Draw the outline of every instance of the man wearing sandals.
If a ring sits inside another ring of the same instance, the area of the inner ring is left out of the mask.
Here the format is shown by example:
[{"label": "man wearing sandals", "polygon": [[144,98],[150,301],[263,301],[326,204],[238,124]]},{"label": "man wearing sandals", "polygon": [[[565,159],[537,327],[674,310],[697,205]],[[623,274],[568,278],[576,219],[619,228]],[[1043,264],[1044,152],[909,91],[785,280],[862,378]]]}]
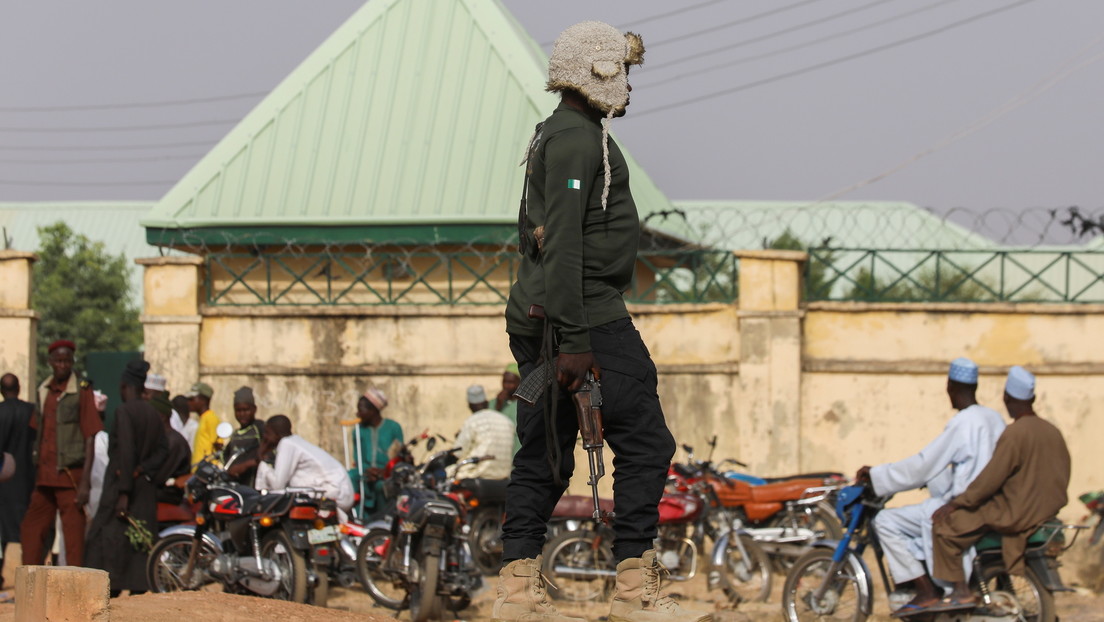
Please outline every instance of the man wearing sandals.
[{"label": "man wearing sandals", "polygon": [[1013,574],[1023,574],[1023,559],[1027,538],[1066,504],[1070,470],[1070,458],[1064,438],[1055,426],[1037,416],[1033,409],[1035,377],[1023,367],[1015,366],[1008,373],[1003,400],[1013,422],[1000,437],[991,459],[985,468],[963,493],[953,498],[933,514],[934,573],[937,578],[953,582],[954,588],[949,597],[918,604],[926,611],[947,611],[974,607],[976,603],[962,566],[962,555],[988,532],[996,532],[1002,535],[1002,554],[1006,568]]},{"label": "man wearing sandals", "polygon": [[929,602],[942,592],[929,577],[923,562],[932,560],[932,514],[955,495],[962,493],[987,464],[1006,425],[997,412],[977,403],[978,366],[969,359],[960,357],[951,363],[947,379],[947,392],[951,405],[957,412],[947,423],[942,433],[916,454],[897,462],[859,469],[857,479],[869,479],[877,495],[889,495],[926,486],[931,498],[917,504],[884,510],[877,515],[873,525],[881,541],[892,578],[897,585],[912,583],[916,597],[899,610],[902,614],[915,608],[919,602]]}]

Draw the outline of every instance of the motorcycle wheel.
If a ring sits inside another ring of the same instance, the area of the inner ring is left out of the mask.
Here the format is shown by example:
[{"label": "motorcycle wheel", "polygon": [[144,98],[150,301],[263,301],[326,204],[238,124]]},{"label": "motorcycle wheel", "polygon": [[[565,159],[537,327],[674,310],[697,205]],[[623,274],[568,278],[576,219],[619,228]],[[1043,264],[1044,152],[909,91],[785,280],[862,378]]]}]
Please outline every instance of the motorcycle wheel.
[{"label": "motorcycle wheel", "polygon": [[475,513],[469,525],[469,544],[471,551],[473,565],[477,571],[486,576],[497,575],[501,565],[501,546],[496,547],[492,545],[496,540],[500,542],[501,520],[501,508],[489,508]]},{"label": "motorcycle wheel", "polygon": [[[802,510],[796,510],[792,516],[784,512],[777,513],[766,525],[771,527],[794,528],[792,527],[805,528],[815,531],[817,535],[817,540],[838,540],[842,538],[843,532],[842,526],[835,514],[834,509],[823,501],[813,506]],[[787,574],[796,558],[780,555],[772,555],[771,558],[777,571],[781,574]]]},{"label": "motorcycle wheel", "polygon": [[[785,620],[792,622],[811,620],[848,620],[852,622],[864,622],[867,618],[862,606],[863,597],[858,578],[851,573],[849,564],[844,564],[834,578],[825,576],[832,564],[833,550],[816,548],[804,554],[795,561],[787,576],[783,589],[782,606]],[[824,581],[829,581],[829,588],[820,602],[814,602],[812,596]]]},{"label": "motorcycle wheel", "polygon": [[398,611],[407,608],[409,604],[409,597],[405,590],[395,587],[389,576],[383,570],[383,564],[384,560],[376,551],[379,547],[388,545],[391,537],[390,530],[382,528],[373,528],[362,539],[357,549],[356,558],[357,575],[365,591],[382,607]]},{"label": "motorcycle wheel", "polygon": [[329,577],[325,567],[316,565],[313,572],[315,581],[310,587],[307,603],[316,606],[326,608],[328,603],[329,587]]},{"label": "motorcycle wheel", "polygon": [[577,568],[581,570],[611,570],[615,568],[610,538],[604,531],[583,530],[565,531],[544,546],[542,573],[548,578],[547,592],[553,599],[577,602],[600,600],[606,600],[612,591],[615,580],[613,576],[575,577],[556,571],[557,566],[562,567]]},{"label": "motorcycle wheel", "polygon": [[1002,591],[1013,595],[1020,606],[1023,619],[1027,622],[1053,622],[1057,620],[1053,595],[1045,586],[1042,581],[1029,566],[1024,568],[1025,576],[1012,575],[1005,571],[1002,561],[998,559],[984,565],[981,570],[982,580],[986,581],[989,591]]},{"label": "motorcycle wheel", "polygon": [[418,579],[412,587],[410,604],[411,622],[427,622],[428,620],[440,618],[443,606],[443,597],[437,594],[437,588],[440,566],[440,557],[432,555],[423,555],[418,562],[421,569]]},{"label": "motorcycle wheel", "polygon": [[147,564],[147,579],[152,592],[162,593],[178,591],[195,590],[213,581],[206,570],[219,553],[205,541],[201,542],[191,580],[187,586],[181,582],[181,574],[187,563],[192,549],[194,538],[183,533],[165,537],[158,541],[149,554]]},{"label": "motorcycle wheel", "polygon": [[739,543],[743,549],[730,539],[724,553],[724,564],[720,569],[723,591],[734,606],[742,602],[758,602],[767,600],[771,592],[772,578],[772,569],[770,557],[751,537],[739,535]]},{"label": "motorcycle wheel", "polygon": [[280,600],[285,600],[297,603],[304,603],[308,595],[308,587],[307,564],[303,555],[293,548],[289,535],[281,529],[276,529],[265,535],[261,542],[261,558],[272,560],[278,567],[282,575],[281,588],[271,597]]}]

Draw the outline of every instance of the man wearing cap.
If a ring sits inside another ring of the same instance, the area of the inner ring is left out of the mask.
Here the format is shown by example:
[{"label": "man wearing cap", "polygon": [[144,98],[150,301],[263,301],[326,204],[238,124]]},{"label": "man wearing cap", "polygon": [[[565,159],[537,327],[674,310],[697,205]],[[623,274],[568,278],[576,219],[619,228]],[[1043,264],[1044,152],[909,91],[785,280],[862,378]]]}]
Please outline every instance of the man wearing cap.
[{"label": "man wearing cap", "polygon": [[382,412],[388,405],[387,397],[380,389],[370,388],[358,399],[356,415],[360,422],[353,429],[354,463],[348,474],[362,498],[357,512],[360,518],[366,518],[382,509],[384,500],[382,474],[388,462],[404,443],[402,428],[395,420],[382,418]]},{"label": "man wearing cap", "polygon": [[558,387],[544,393],[535,406],[518,404],[517,429],[522,446],[514,458],[503,528],[503,561],[493,619],[559,622],[579,620],[560,615],[549,600],[540,569],[547,522],[573,471],[578,426],[570,391],[578,388],[589,371],[601,381],[604,436],[615,456],[614,492],[617,515],[612,524],[617,575],[609,619],[613,621],[706,621],[712,616],[684,610],[661,590],[662,571],[653,548],[658,522],[658,506],[675,446],[658,400],[656,368],[626,308],[622,294],[632,285],[640,234],[639,216],[630,188],[628,162],[609,133],[609,121],[624,114],[629,103],[629,68],[643,63],[644,47],[640,37],[600,22],[583,22],[567,28],[556,40],[549,61],[547,90],[560,93],[562,102],[535,131],[526,154],[524,191],[519,216],[519,270],[506,307],[506,328],[522,380],[546,361],[553,362]]},{"label": "man wearing cap", "polygon": [[1065,506],[1070,473],[1070,456],[1062,434],[1054,425],[1038,417],[1033,408],[1035,397],[1035,377],[1023,367],[1013,366],[1007,377],[1003,400],[1013,422],[1002,434],[989,462],[964,492],[953,497],[933,515],[934,574],[937,578],[954,583],[953,592],[942,602],[935,598],[918,605],[947,610],[970,607],[975,604],[962,564],[963,554],[988,532],[994,531],[1002,535],[1002,557],[1010,573],[1023,574],[1023,556],[1028,536]]},{"label": "man wearing cap", "polygon": [[[516,426],[517,420],[517,399],[514,394],[520,385],[520,373],[517,362],[507,365],[502,375],[501,388],[495,399],[493,408],[511,420]],[[521,444],[515,430],[513,449],[511,453],[511,458],[520,448]]]},{"label": "man wearing cap", "polygon": [[67,565],[82,564],[85,538],[85,518],[82,507],[87,502],[90,486],[90,469],[94,456],[94,440],[96,433],[104,428],[97,412],[92,389],[78,381],[77,375],[73,373],[75,344],[68,340],[57,340],[48,347],[48,363],[53,373],[38,388],[39,407],[31,426],[38,431],[34,454],[37,470],[34,490],[21,527],[23,565],[41,565],[45,559],[48,536],[53,528],[56,515],[60,512]]},{"label": "man wearing cap", "polygon": [[978,366],[968,358],[958,358],[951,362],[946,387],[951,406],[958,411],[947,423],[942,433],[916,454],[897,462],[859,469],[858,480],[869,479],[877,495],[888,495],[927,486],[930,498],[918,504],[884,510],[875,517],[874,526],[881,540],[892,578],[898,586],[912,582],[916,593],[913,600],[898,610],[904,613],[935,597],[938,591],[923,564],[932,560],[932,514],[951,498],[964,491],[988,462],[1005,425],[999,413],[977,403]]},{"label": "man wearing cap", "polygon": [[150,400],[157,395],[167,396],[167,381],[164,376],[154,373],[149,373],[146,379],[141,399]]},{"label": "man wearing cap", "polygon": [[209,406],[213,393],[212,386],[202,382],[196,382],[184,396],[188,399],[190,411],[200,415],[193,448],[192,461],[193,465],[197,464],[215,451],[215,444],[218,440],[217,429],[220,419]]},{"label": "man wearing cap", "polygon": [[257,453],[264,431],[264,421],[256,418],[257,407],[252,387],[244,386],[234,392],[234,415],[240,426],[232,435],[222,452],[224,464],[238,453],[237,457],[227,470],[238,482],[247,485],[252,485],[259,461]]},{"label": "man wearing cap", "polygon": [[133,544],[128,532],[146,530],[151,536],[157,532],[156,489],[158,484],[153,480],[167,457],[168,445],[161,417],[149,401],[142,399],[149,363],[137,359],[128,363],[121,377],[119,394],[123,403],[116,408],[113,427],[109,434],[108,463],[101,500],[88,532],[88,543],[85,566],[109,571],[111,595],[116,596],[124,589],[136,595],[149,589],[145,570],[149,550]]},{"label": "man wearing cap", "polygon": [[[20,526],[29,503],[35,480],[35,470],[32,457],[35,435],[30,426],[34,415],[34,404],[19,399],[21,387],[18,377],[9,372],[0,377],[0,437],[0,452],[10,456],[3,468],[11,471],[11,476],[0,484],[0,564],[4,557],[7,543],[20,543]],[[0,586],[4,582],[0,577]]]},{"label": "man wearing cap", "polygon": [[514,423],[501,413],[489,408],[488,401],[483,386],[473,385],[467,389],[467,403],[472,414],[465,421],[456,440],[456,446],[462,449],[457,455],[458,460],[473,457],[494,456],[493,459],[465,465],[455,468],[452,477],[456,479],[472,478],[495,479],[509,479],[511,470],[513,443],[516,436]]}]

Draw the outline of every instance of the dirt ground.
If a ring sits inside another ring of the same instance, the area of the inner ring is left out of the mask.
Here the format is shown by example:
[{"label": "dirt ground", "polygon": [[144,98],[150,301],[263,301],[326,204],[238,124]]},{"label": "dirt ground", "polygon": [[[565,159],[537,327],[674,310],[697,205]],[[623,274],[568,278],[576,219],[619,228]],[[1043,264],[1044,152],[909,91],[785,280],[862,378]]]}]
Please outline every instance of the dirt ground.
[{"label": "dirt ground", "polygon": [[[240,620],[278,620],[282,622],[390,622],[396,619],[409,620],[409,612],[394,612],[378,607],[366,593],[359,589],[344,589],[332,587],[330,597],[330,607],[326,609],[271,600],[211,592],[126,596],[112,600],[111,618],[112,622],[145,622],[159,619],[174,620],[183,618],[208,622],[232,622]],[[684,605],[697,610],[714,612],[716,622],[773,621],[781,619],[780,596],[784,576],[774,575],[772,596],[767,603],[744,603],[733,611],[719,591],[709,591],[702,576],[685,583],[671,583],[669,591],[679,596]],[[1096,571],[1100,566],[1080,566],[1078,573],[1067,567],[1062,574],[1067,584],[1076,587],[1074,592],[1056,594],[1055,598],[1060,620],[1080,622],[1104,622],[1104,596],[1081,586],[1101,581]],[[489,620],[494,599],[494,577],[488,577],[484,588],[475,598],[472,606],[458,614],[461,621]],[[608,612],[608,603],[584,605],[559,604],[562,612],[591,620],[603,620]],[[872,622],[890,622],[889,609],[880,581],[875,581],[875,610]],[[0,604],[0,622],[14,622],[14,604]],[[4,574],[9,584],[2,589],[11,592],[13,572]],[[1078,552],[1073,550],[1068,561],[1075,561]],[[1095,560],[1099,551],[1092,551]]]}]

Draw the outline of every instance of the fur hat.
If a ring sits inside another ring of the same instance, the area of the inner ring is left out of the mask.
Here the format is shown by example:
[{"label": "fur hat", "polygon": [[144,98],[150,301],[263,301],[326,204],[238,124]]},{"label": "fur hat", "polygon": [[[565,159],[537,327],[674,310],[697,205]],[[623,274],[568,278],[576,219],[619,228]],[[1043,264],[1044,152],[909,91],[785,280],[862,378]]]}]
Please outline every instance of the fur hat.
[{"label": "fur hat", "polygon": [[562,32],[555,42],[549,61],[549,74],[546,90],[556,92],[570,89],[582,94],[592,106],[606,114],[602,127],[604,182],[601,198],[602,208],[606,210],[611,178],[608,144],[609,120],[624,111],[629,99],[628,65],[643,65],[644,46],[640,36],[632,32],[622,33],[611,25],[595,21],[587,21],[573,25]]},{"label": "fur hat", "polygon": [[628,79],[626,65],[638,65],[643,63],[644,47],[640,36],[630,32],[623,34],[611,25],[595,21],[577,23],[563,31],[556,40],[549,60],[548,91],[557,92],[567,89],[578,91],[596,108],[607,114],[623,111],[628,101]]}]

